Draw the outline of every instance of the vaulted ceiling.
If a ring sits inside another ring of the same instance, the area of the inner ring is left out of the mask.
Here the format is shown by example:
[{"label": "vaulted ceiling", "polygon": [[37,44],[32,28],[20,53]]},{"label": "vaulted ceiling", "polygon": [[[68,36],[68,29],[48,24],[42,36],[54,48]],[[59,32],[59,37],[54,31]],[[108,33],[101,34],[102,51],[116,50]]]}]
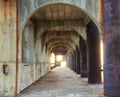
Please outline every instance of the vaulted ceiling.
[{"label": "vaulted ceiling", "polygon": [[85,15],[84,13],[77,8],[69,5],[59,4],[56,4],[52,5],[46,6],[38,10],[39,11],[35,14],[34,15],[33,17],[38,19],[39,20],[77,20],[84,19]]},{"label": "vaulted ceiling", "polygon": [[[48,28],[47,31],[44,32],[42,36],[42,46],[46,46],[47,48],[47,50],[55,50],[51,52],[57,53],[61,53],[65,54],[67,52],[66,49],[67,47],[67,50],[69,46],[69,50],[76,48],[72,46],[77,46],[77,45],[79,41],[78,37],[80,36],[76,33],[75,29],[69,27],[65,27],[63,22],[63,25],[58,26],[58,25]],[[82,25],[86,19],[86,15],[79,9],[75,7],[69,5],[63,4],[52,4],[54,5],[49,5],[41,8],[39,9],[38,10],[32,17],[32,19],[35,19],[39,21],[39,22],[43,22],[44,24],[44,21],[55,21],[59,22],[68,21],[68,22],[70,21],[75,21],[76,24],[76,21],[81,23]],[[71,23],[73,22],[69,22]],[[74,24],[73,25],[74,27]]]}]

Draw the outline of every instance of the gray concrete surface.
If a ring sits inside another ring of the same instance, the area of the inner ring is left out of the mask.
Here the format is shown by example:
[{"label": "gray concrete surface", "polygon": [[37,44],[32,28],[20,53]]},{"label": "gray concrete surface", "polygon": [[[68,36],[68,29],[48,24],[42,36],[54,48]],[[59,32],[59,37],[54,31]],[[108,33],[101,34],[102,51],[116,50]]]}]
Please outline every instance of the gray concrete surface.
[{"label": "gray concrete surface", "polygon": [[18,97],[104,97],[103,94],[103,84],[88,84],[87,82],[87,78],[80,78],[80,75],[75,74],[75,73],[68,68],[64,67],[58,67],[54,69],[35,83],[28,88],[26,89],[17,96]]}]

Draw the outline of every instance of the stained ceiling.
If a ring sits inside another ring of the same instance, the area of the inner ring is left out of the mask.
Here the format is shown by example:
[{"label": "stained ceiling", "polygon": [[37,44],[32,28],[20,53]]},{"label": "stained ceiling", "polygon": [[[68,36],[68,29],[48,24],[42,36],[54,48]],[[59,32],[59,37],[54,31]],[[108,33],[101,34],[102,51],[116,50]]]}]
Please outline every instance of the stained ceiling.
[{"label": "stained ceiling", "polygon": [[77,20],[84,19],[85,15],[84,13],[77,8],[74,7],[69,5],[57,4],[53,4],[55,5],[50,5],[42,8],[38,10],[38,12],[36,14],[35,13],[33,17],[38,19],[39,20]]},{"label": "stained ceiling", "polygon": [[[71,21],[75,21],[76,24],[76,21],[79,22],[83,23],[84,20],[86,20],[86,15],[79,9],[75,7],[69,5],[61,4],[52,4],[54,5],[50,5],[40,8],[32,17],[32,18],[37,20],[41,22],[48,21],[69,21],[67,22]],[[50,47],[46,49],[51,49],[53,46],[46,46],[49,45],[56,44],[57,42],[57,44],[56,46],[54,45],[54,49],[56,47],[56,51],[55,49],[54,52],[55,53],[63,53],[64,51],[64,54],[67,52],[65,48],[62,48],[66,46],[67,49],[70,45],[73,45],[73,43],[70,42],[73,41],[80,42],[75,40],[79,38],[77,37],[80,35],[75,36],[75,30],[69,27],[65,27],[64,24],[62,26],[58,26],[58,25],[52,27],[48,29],[47,30],[44,34],[43,32],[42,39],[42,46]],[[55,38],[54,39],[55,42],[51,41],[51,38]],[[65,38],[67,39],[62,39],[64,34],[64,38]],[[47,41],[48,41],[47,44],[44,42]],[[60,48],[58,45],[60,44],[61,47]],[[73,48],[75,47],[70,47],[70,49]],[[66,44],[66,40],[67,42],[69,44]],[[71,37],[74,36],[74,39]],[[55,36],[55,37],[51,37],[53,36]],[[61,42],[60,40],[61,37]],[[75,45],[77,44],[74,43]],[[58,40],[59,38],[59,42]],[[57,46],[59,47],[57,48]],[[71,33],[68,33],[69,32]]]}]

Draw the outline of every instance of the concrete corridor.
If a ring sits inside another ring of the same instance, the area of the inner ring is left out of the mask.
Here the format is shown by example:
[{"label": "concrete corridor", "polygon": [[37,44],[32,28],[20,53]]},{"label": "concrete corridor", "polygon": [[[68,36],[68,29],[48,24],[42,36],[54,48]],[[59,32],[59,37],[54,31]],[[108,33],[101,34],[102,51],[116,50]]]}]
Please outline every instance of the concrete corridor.
[{"label": "concrete corridor", "polygon": [[50,72],[35,83],[28,88],[26,89],[17,96],[20,97],[104,97],[103,94],[103,85],[101,84],[88,84],[87,82],[87,78],[80,78],[80,75],[78,75],[72,71],[68,68],[64,67],[57,67],[55,68]]}]

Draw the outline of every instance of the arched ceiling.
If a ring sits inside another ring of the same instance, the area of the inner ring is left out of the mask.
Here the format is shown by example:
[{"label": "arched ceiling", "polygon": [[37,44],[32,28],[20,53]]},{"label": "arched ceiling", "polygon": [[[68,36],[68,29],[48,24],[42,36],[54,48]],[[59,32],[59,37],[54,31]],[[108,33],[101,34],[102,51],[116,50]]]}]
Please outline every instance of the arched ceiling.
[{"label": "arched ceiling", "polygon": [[[57,49],[61,47],[63,48],[67,48],[67,50],[69,50],[74,49],[77,45],[78,47],[79,41],[79,35],[77,31],[76,33],[76,29],[72,29],[76,27],[73,27],[73,28],[69,26],[67,28],[64,24],[66,20],[67,22],[67,23],[73,26],[79,27],[82,23],[85,26],[86,23],[88,23],[89,19],[80,9],[76,8],[76,7],[65,4],[54,4],[46,6],[45,6],[41,8],[33,15],[31,19],[36,20],[43,23],[44,25],[44,22],[48,21],[48,25],[45,26],[49,28],[40,36],[42,41],[42,48],[47,47],[47,50],[51,51],[55,51],[55,49]],[[59,22],[60,25],[59,26],[58,23]],[[54,23],[54,27],[53,24],[53,22]],[[56,22],[54,21],[58,21]],[[42,31],[41,29],[40,31]],[[44,30],[44,27],[43,28]]]},{"label": "arched ceiling", "polygon": [[82,21],[85,17],[85,14],[77,8],[69,5],[61,4],[54,4],[47,6],[43,7],[39,10],[38,11],[32,18],[37,18],[39,20],[78,20],[82,19]]},{"label": "arched ceiling", "polygon": [[78,35],[74,32],[76,31],[72,31],[68,30],[69,31],[65,30],[67,31],[63,30],[57,30],[59,31],[52,30],[54,31],[50,30],[52,31],[49,30],[45,32],[42,34],[42,40],[43,42],[41,43],[46,44],[49,40],[57,38],[61,39],[59,38],[63,39],[64,39],[64,38],[73,40],[75,43],[77,39],[78,41]]},{"label": "arched ceiling", "polygon": [[56,27],[52,27],[47,30],[48,31],[67,31],[74,32],[74,29],[70,28],[71,27],[59,26],[54,26]]},{"label": "arched ceiling", "polygon": [[73,50],[74,47],[73,46],[78,44],[79,40],[78,35],[75,33],[76,32],[69,28],[67,31],[67,28],[62,27],[58,27],[57,30],[54,26],[53,28],[48,29],[48,31],[44,32],[42,36],[42,47],[46,46],[48,50],[51,51],[50,49],[52,48],[50,47],[54,47],[52,46],[57,47],[55,46],[60,44],[60,46],[59,47],[63,45],[66,45],[68,47],[67,45],[69,45],[69,49],[68,50],[72,48]]},{"label": "arched ceiling", "polygon": [[45,44],[48,45],[52,43],[60,42],[64,42],[71,43],[71,44],[75,42],[71,39],[67,38],[54,38],[50,40]]},{"label": "arched ceiling", "polygon": [[64,43],[65,44],[62,43],[58,43],[60,44],[53,44],[49,49],[50,52],[54,52],[57,48],[63,47],[64,48],[68,51],[72,50],[72,48],[73,50],[72,45]]},{"label": "arched ceiling", "polygon": [[55,46],[59,44],[62,44],[67,46],[68,44],[72,49],[72,46],[75,44],[65,41],[56,41],[58,42],[53,42],[48,44],[47,47],[49,49],[53,46]]},{"label": "arched ceiling", "polygon": [[55,55],[61,54],[59,55],[64,55],[68,52],[67,51],[65,48],[61,47],[57,48],[53,51]]}]

